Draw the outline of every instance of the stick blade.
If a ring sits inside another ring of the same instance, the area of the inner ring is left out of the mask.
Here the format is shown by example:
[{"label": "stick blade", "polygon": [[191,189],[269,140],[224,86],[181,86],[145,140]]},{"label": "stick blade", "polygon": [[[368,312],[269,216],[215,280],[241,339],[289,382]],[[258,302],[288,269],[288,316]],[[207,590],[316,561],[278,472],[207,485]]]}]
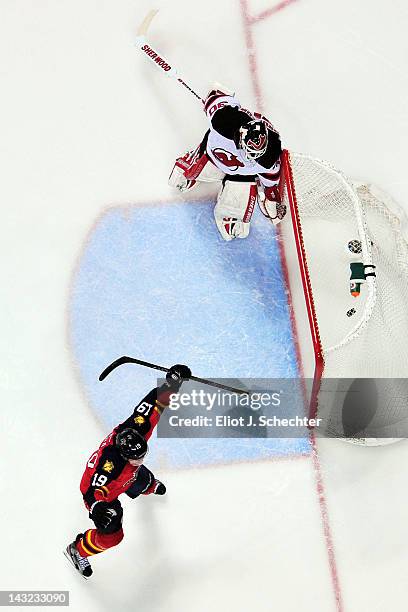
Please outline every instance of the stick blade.
[{"label": "stick blade", "polygon": [[118,367],[126,363],[132,363],[132,358],[126,357],[128,356],[124,356],[119,358],[112,363],[103,370],[99,377],[99,381],[103,381],[110,373]]},{"label": "stick blade", "polygon": [[156,15],[159,11],[158,9],[151,9],[146,15],[142,22],[141,23],[137,31],[137,35],[139,36],[143,36],[147,34],[149,28],[152,21]]}]

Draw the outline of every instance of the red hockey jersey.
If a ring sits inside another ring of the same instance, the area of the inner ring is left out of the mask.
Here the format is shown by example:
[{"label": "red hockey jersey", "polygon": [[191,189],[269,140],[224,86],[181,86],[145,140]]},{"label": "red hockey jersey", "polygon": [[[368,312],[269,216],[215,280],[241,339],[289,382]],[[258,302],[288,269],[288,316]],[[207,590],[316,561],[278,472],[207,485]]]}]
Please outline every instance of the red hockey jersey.
[{"label": "red hockey jersey", "polygon": [[158,422],[163,411],[169,404],[171,394],[175,393],[166,385],[154,389],[141,400],[134,409],[132,415],[114,429],[102,442],[97,450],[92,454],[87,463],[80,485],[80,489],[83,496],[85,505],[89,509],[95,501],[112,501],[127,490],[136,479],[140,466],[133,466],[125,459],[121,455],[115,444],[117,434],[121,431],[130,427],[137,430],[147,441],[150,437]]}]

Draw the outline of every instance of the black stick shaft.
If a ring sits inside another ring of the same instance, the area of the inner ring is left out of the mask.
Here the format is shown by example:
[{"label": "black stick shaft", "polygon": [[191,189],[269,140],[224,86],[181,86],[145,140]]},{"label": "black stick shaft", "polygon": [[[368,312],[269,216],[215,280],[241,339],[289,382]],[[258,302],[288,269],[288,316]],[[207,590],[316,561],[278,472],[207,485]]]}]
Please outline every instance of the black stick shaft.
[{"label": "black stick shaft", "polygon": [[[169,368],[168,368],[155,364],[126,356],[123,356],[112,362],[109,366],[108,365],[105,369],[99,376],[99,380],[102,381],[114,370],[118,367],[124,364],[131,363],[147,367],[165,372],[169,372]],[[190,379],[200,383],[215,387],[240,394],[249,394],[249,392],[245,390],[236,388],[213,381],[195,376],[191,376]]]}]

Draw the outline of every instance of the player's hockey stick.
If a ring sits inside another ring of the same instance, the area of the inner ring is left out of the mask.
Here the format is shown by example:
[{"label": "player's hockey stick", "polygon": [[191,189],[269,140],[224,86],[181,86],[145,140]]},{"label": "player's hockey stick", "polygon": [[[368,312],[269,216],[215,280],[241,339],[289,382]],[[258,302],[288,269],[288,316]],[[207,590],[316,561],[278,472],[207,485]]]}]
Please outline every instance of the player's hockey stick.
[{"label": "player's hockey stick", "polygon": [[[122,356],[114,361],[108,366],[104,370],[99,376],[99,380],[102,381],[114,370],[121,365],[131,363],[140,365],[165,372],[169,372],[169,368],[161,366],[148,362],[126,356]],[[248,395],[249,391],[232,387],[227,385],[195,376],[191,376],[189,379],[207,385],[212,386],[229,391],[239,394],[244,394]]]},{"label": "player's hockey stick", "polygon": [[153,9],[148,13],[139,27],[137,32],[136,45],[145,55],[149,59],[165,74],[170,77],[174,78],[193,95],[204,104],[204,99],[187,84],[178,74],[177,70],[156,50],[146,41],[146,35],[151,22],[158,12],[158,9]]}]

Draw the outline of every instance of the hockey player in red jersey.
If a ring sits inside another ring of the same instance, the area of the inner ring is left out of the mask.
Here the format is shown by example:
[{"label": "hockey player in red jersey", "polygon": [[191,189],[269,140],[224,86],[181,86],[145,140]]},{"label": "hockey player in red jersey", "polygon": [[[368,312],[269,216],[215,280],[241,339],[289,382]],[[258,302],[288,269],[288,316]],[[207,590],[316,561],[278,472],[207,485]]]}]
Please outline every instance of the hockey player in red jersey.
[{"label": "hockey player in red jersey", "polygon": [[161,386],[152,390],[139,402],[130,416],[110,433],[88,460],[80,485],[83,501],[96,527],[79,534],[73,542],[66,547],[65,555],[84,578],[89,578],[93,572],[88,557],[98,554],[120,543],[123,538],[122,520],[123,512],[118,496],[124,493],[133,499],[139,496],[152,494],[161,495],[165,494],[167,488],[142,464],[149,448],[147,442],[157,424],[164,409],[169,405],[170,397],[173,393],[177,393],[183,381],[189,379],[191,372],[187,366],[178,364],[171,367],[166,376],[166,382]]},{"label": "hockey player in red jersey", "polygon": [[281,144],[279,134],[265,117],[242,108],[234,93],[214,89],[208,94],[204,107],[211,126],[198,148],[177,159],[169,178],[169,184],[183,192],[194,187],[197,182],[219,182],[221,186],[214,211],[215,221],[223,239],[228,241],[237,238],[244,238],[248,236],[252,214],[257,201],[262,212],[275,224],[279,223],[286,213],[286,206],[282,204],[279,188]]}]

